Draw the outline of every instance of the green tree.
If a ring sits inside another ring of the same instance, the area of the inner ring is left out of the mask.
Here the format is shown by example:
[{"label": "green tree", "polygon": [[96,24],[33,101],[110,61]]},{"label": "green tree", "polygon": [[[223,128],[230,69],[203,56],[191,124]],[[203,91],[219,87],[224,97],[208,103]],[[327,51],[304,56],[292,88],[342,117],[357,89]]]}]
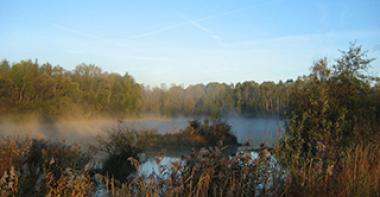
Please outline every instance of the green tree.
[{"label": "green tree", "polygon": [[331,69],[328,68],[326,59],[322,59],[314,64],[312,68],[312,72],[309,76],[299,79],[294,85],[291,93],[287,116],[288,120],[286,134],[282,146],[283,159],[287,162],[302,162],[302,159],[318,157],[319,158],[328,155],[332,158],[340,158],[342,151],[348,148],[351,148],[357,144],[366,144],[379,139],[374,136],[379,132],[373,104],[369,100],[371,93],[371,87],[370,76],[364,75],[372,59],[367,58],[365,53],[361,47],[352,44],[347,52],[342,52],[342,55],[332,67]]}]

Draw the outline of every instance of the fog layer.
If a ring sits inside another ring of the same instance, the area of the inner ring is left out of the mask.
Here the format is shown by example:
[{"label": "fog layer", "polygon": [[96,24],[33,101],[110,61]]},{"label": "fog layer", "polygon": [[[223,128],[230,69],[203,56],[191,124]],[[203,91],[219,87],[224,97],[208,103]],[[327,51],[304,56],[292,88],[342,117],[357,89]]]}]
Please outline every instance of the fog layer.
[{"label": "fog layer", "polygon": [[[175,118],[147,118],[118,120],[108,119],[80,120],[72,120],[58,121],[50,123],[45,123],[35,120],[22,121],[24,122],[2,121],[0,123],[0,134],[3,136],[26,136],[34,138],[43,138],[51,140],[64,140],[69,143],[89,144],[94,142],[96,136],[104,134],[108,130],[114,128],[119,128],[150,129],[155,130],[160,133],[178,132],[187,126],[189,121],[195,119],[188,117],[179,117]],[[239,142],[244,143],[248,141],[255,145],[264,142],[271,145],[281,134],[282,122],[277,118],[245,118],[234,116],[234,117],[224,118],[225,121],[232,126],[233,134],[237,136]]]}]

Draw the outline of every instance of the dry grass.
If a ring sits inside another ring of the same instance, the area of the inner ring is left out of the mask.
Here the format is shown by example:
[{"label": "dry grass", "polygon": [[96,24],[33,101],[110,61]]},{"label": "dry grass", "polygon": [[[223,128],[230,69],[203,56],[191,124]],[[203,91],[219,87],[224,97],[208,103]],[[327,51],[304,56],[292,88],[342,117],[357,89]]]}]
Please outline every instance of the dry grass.
[{"label": "dry grass", "polygon": [[285,193],[288,196],[300,195],[299,196],[360,196],[380,196],[380,145],[371,145],[363,146],[359,145],[354,148],[345,152],[343,158],[328,163],[318,159],[314,159],[305,161],[301,169],[290,168],[290,174]]},{"label": "dry grass", "polygon": [[[124,182],[120,182],[111,177],[99,174],[95,174],[82,163],[89,160],[80,157],[86,157],[77,147],[56,143],[36,141],[25,139],[4,138],[0,139],[0,168],[3,172],[0,181],[0,196],[92,196],[98,194],[105,196],[118,196],[122,197],[137,196],[195,196],[199,197],[208,196],[380,196],[380,145],[358,146],[344,153],[344,157],[340,160],[333,161],[329,163],[317,159],[305,161],[303,167],[296,169],[288,166],[285,170],[281,170],[274,159],[268,156],[268,151],[264,146],[261,150],[259,159],[254,160],[248,155],[244,153],[231,157],[224,154],[221,147],[205,148],[183,157],[181,162],[173,163],[170,170],[162,170],[163,176],[140,177],[136,176],[131,178]],[[133,165],[138,168],[139,164],[135,159]],[[38,152],[41,152],[40,159],[36,156]],[[62,159],[57,159],[59,154]]]},{"label": "dry grass", "polygon": [[0,156],[1,160],[0,165],[1,172],[0,187],[1,191],[0,196],[44,196],[50,194],[54,196],[54,193],[66,191],[68,187],[71,191],[78,191],[80,180],[89,175],[86,171],[84,167],[89,160],[89,156],[83,153],[78,145],[69,145],[59,142],[50,142],[43,140],[36,140],[25,138],[8,138],[0,138]]},{"label": "dry grass", "polygon": [[[261,150],[263,153],[259,159],[254,160],[247,154],[239,154],[231,158],[222,153],[221,148],[215,147],[216,148],[202,149],[182,158],[182,162],[173,163],[170,172],[163,179],[162,176],[140,177],[136,177],[128,183],[118,184],[110,178],[104,178],[105,185],[104,194],[126,197],[133,196],[194,196],[198,197],[209,196],[243,196],[274,195],[280,192],[280,185],[283,184],[282,173],[272,173],[279,168],[268,164],[274,164],[272,158],[265,154],[266,149]],[[257,185],[261,183],[261,187]]]},{"label": "dry grass", "polygon": [[27,153],[31,146],[31,141],[29,140],[22,139],[18,138],[6,137],[0,137],[0,172],[4,172],[4,171],[8,170]]}]

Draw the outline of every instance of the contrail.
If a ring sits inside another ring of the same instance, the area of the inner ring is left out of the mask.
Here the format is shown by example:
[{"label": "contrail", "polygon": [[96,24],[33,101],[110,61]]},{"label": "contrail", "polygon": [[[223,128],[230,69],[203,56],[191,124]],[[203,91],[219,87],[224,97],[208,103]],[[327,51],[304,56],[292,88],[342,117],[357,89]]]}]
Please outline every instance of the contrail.
[{"label": "contrail", "polygon": [[[190,24],[203,32],[208,33],[211,38],[220,42],[221,40],[220,36],[216,35],[206,28],[199,23],[205,21],[217,18],[248,10],[258,5],[256,3],[255,5],[244,7],[239,8],[230,10],[216,14],[202,17],[197,19],[190,20],[185,17],[181,17],[187,21],[183,22],[177,23],[174,24],[155,29],[154,30],[135,35],[126,38],[126,40],[140,39],[154,35],[172,30]],[[120,42],[114,42],[105,39],[99,36],[84,32],[71,28],[58,24],[53,24],[52,26],[58,29],[78,35],[84,37],[88,38],[102,41],[106,43],[121,47],[126,47],[118,43]],[[260,3],[267,3],[271,1],[261,1]]]},{"label": "contrail", "polygon": [[[187,20],[186,22],[177,23],[175,24],[156,29],[151,31],[131,36],[127,39],[135,39],[144,38],[153,35],[172,30],[186,25],[189,24]],[[249,7],[245,7],[234,9],[224,12],[213,15],[211,15],[192,20],[192,22],[198,23],[204,21],[210,20],[216,18],[217,18],[235,13],[237,13],[250,9],[255,6],[247,6]]]},{"label": "contrail", "polygon": [[100,40],[101,38],[98,36],[91,34],[76,30],[76,29],[71,28],[58,24],[52,24],[53,27],[64,31],[84,37],[92,39]]},{"label": "contrail", "polygon": [[157,30],[154,30],[147,32],[132,36],[126,39],[136,39],[143,38],[153,35],[172,30],[185,25],[188,23],[178,23],[173,25],[172,25],[156,29]]},{"label": "contrail", "polygon": [[95,40],[98,42],[101,42],[110,45],[118,47],[122,47],[124,48],[126,47],[132,49],[131,47],[126,45],[120,44],[120,42],[116,42],[111,40],[108,40],[99,36],[81,31],[76,29],[59,24],[52,24],[53,27],[62,31],[63,31],[79,36],[83,37],[88,39]]},{"label": "contrail", "polygon": [[222,40],[220,36],[214,33],[210,30],[202,25],[198,22],[195,21],[188,18],[182,14],[179,14],[180,17],[188,23],[197,29],[205,33],[211,38],[215,40],[220,44],[221,44]]}]

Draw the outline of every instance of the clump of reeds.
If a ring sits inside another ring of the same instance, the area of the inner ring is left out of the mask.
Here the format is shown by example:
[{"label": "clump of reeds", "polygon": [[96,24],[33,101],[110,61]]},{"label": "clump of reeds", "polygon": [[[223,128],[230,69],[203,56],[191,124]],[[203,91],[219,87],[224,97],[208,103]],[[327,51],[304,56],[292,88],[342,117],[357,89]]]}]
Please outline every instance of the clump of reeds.
[{"label": "clump of reeds", "polygon": [[0,172],[2,176],[2,172],[10,170],[12,166],[14,166],[17,161],[20,161],[29,151],[31,147],[32,141],[29,139],[22,138],[6,137],[0,137]]},{"label": "clump of reeds", "polygon": [[67,188],[73,188],[69,191],[77,191],[78,186],[77,182],[83,183],[82,178],[85,174],[77,172],[83,171],[86,163],[88,163],[90,157],[82,152],[78,145],[68,145],[62,142],[51,142],[44,140],[40,140],[25,138],[11,138],[9,137],[0,139],[0,160],[1,177],[0,186],[2,196],[44,196],[46,195],[55,196],[55,193],[67,193]]},{"label": "clump of reeds", "polygon": [[300,196],[368,196],[380,196],[380,146],[377,144],[370,144],[365,146],[359,145],[344,152],[342,158],[337,159],[327,162],[319,158],[305,160],[302,167],[296,168],[292,166],[288,167],[288,171],[290,172],[286,186],[285,193],[291,196],[297,195]]}]

